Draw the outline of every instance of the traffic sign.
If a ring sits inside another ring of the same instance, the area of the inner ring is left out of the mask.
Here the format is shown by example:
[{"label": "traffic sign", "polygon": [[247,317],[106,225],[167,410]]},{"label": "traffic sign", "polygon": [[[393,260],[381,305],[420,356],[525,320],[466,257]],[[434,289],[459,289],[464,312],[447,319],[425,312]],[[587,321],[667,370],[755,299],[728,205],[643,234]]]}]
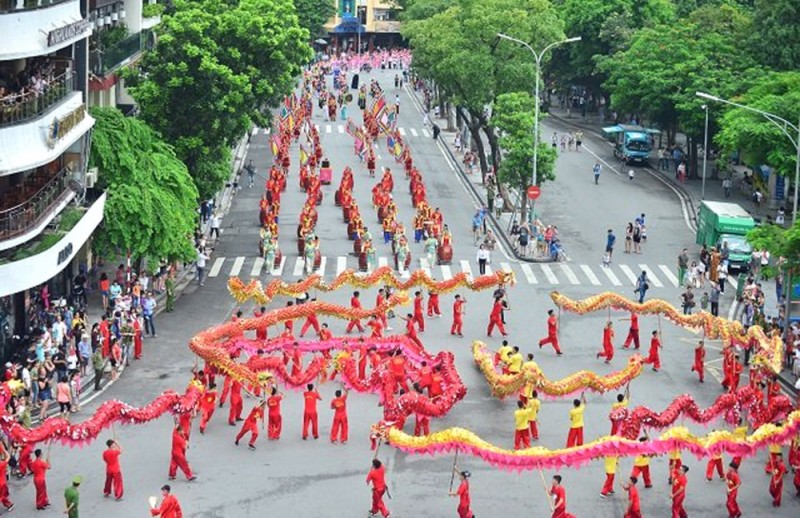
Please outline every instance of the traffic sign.
[{"label": "traffic sign", "polygon": [[527,197],[532,200],[537,200],[541,193],[541,190],[539,186],[529,186],[527,189]]}]

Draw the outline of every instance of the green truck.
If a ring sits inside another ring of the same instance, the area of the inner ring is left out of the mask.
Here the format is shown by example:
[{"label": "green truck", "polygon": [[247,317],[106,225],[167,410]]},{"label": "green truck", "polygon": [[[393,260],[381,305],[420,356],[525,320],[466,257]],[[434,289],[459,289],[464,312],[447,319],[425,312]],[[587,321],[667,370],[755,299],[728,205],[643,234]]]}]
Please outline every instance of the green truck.
[{"label": "green truck", "polygon": [[747,211],[737,204],[721,202],[703,201],[700,207],[697,229],[696,241],[697,245],[705,245],[710,248],[716,246],[722,249],[723,243],[727,243],[729,254],[729,269],[743,271],[748,269],[752,253],[752,249],[746,240],[746,233],[755,226],[755,221]]}]

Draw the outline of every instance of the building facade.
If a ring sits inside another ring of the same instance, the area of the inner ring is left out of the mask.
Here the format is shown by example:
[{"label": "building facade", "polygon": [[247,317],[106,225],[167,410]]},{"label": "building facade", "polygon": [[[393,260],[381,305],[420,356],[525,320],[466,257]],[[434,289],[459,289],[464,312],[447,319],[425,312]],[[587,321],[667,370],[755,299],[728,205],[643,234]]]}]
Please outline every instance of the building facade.
[{"label": "building facade", "polygon": [[74,275],[91,262],[90,244],[92,233],[102,220],[105,195],[91,192],[96,176],[86,173],[94,121],[87,111],[90,72],[89,41],[93,31],[89,0],[0,0],[0,33],[3,37],[0,47],[0,357],[7,358],[14,352],[14,336],[27,334],[31,320],[45,301],[68,295]]},{"label": "building facade", "polygon": [[332,0],[336,8],[336,14],[325,26],[330,40],[329,42],[335,52],[356,51],[360,48],[362,52],[370,51],[379,48],[391,48],[401,45],[403,40],[400,34],[400,25],[397,8],[390,0]]}]

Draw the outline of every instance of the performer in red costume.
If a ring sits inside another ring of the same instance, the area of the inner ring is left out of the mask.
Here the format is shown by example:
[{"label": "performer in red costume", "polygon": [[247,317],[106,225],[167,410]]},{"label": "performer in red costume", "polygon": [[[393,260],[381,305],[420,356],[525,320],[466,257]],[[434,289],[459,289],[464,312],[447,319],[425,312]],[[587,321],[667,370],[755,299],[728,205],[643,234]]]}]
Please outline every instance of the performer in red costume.
[{"label": "performer in red costume", "polygon": [[694,362],[691,371],[698,374],[700,383],[704,383],[704,362],[705,356],[704,341],[700,340],[697,346],[694,351]]},{"label": "performer in red costume", "polygon": [[487,330],[488,337],[492,337],[492,331],[496,326],[500,331],[503,337],[507,336],[507,334],[502,321],[502,314],[503,308],[501,298],[497,297],[495,301],[489,317],[489,324]]},{"label": "performer in red costume", "polygon": [[565,489],[561,484],[563,478],[559,475],[555,475],[553,478],[553,482],[549,493],[553,496],[553,512],[550,518],[575,518],[574,516],[566,511],[566,496]]},{"label": "performer in red costume", "polygon": [[741,480],[738,474],[738,465],[733,462],[730,465],[725,477],[726,483],[726,490],[727,494],[726,507],[729,514],[729,518],[740,518],[742,514],[737,501],[738,495],[738,491],[741,485]]},{"label": "performer in red costume", "polygon": [[[355,326],[361,333],[365,332],[360,320],[361,319],[352,319],[349,323],[346,329],[346,333],[350,333]],[[355,291],[350,301],[352,309],[357,310],[362,308],[359,298],[360,294],[358,291]]]},{"label": "performer in red costume", "polygon": [[613,325],[611,321],[608,320],[603,330],[603,348],[601,352],[597,353],[596,358],[605,357],[605,363],[609,364],[613,358],[614,354],[613,339],[614,336]]},{"label": "performer in red costume", "polygon": [[37,448],[34,452],[34,459],[30,464],[30,469],[33,474],[33,478],[35,490],[35,504],[37,510],[43,510],[49,508],[50,504],[47,492],[46,481],[46,473],[51,467],[48,459],[42,459],[42,450]]},{"label": "performer in red costume", "polygon": [[277,440],[280,438],[282,427],[281,402],[283,395],[278,390],[276,386],[273,386],[271,390],[271,396],[267,399],[268,413],[268,440]]},{"label": "performer in red costume", "polygon": [[413,317],[415,322],[418,325],[420,333],[425,331],[425,324],[423,310],[423,304],[424,300],[420,291],[416,291],[414,299],[414,313]]},{"label": "performer in red costume", "polygon": [[366,482],[368,486],[372,483],[372,506],[369,513],[374,516],[379,512],[385,518],[389,516],[390,512],[383,501],[383,496],[386,492],[387,488],[385,480],[385,469],[380,460],[376,458],[372,460],[372,467],[366,478]]},{"label": "performer in red costume", "polygon": [[200,425],[199,429],[201,434],[204,434],[206,427],[214,412],[216,405],[216,400],[217,396],[216,385],[212,382],[204,392],[199,402],[201,417]]},{"label": "performer in red costume", "polygon": [[658,331],[654,330],[651,336],[651,340],[648,358],[643,362],[646,364],[653,364],[652,371],[657,372],[661,366],[660,361],[659,350],[662,346],[658,335]]},{"label": "performer in red costume", "polygon": [[188,445],[188,440],[180,425],[177,425],[173,431],[172,438],[172,444],[171,455],[168,476],[171,481],[176,478],[177,470],[179,467],[190,482],[197,478],[192,472],[191,468],[186,458],[186,452]]},{"label": "performer in red costume", "polygon": [[122,449],[118,442],[110,438],[106,443],[108,448],[103,452],[102,457],[106,465],[106,477],[104,489],[104,496],[109,497],[113,490],[116,500],[120,500],[123,498],[124,488],[119,458],[122,453]]},{"label": "performer in red costume", "polygon": [[150,512],[152,516],[160,516],[163,518],[183,518],[182,510],[176,497],[171,494],[171,489],[170,485],[165,485],[161,487],[162,495],[162,502],[158,507],[152,508]]},{"label": "performer in red costume", "polygon": [[462,331],[463,329],[463,323],[464,305],[466,304],[466,300],[462,298],[459,294],[456,294],[453,306],[453,321],[450,332],[451,335],[458,335],[459,337],[463,337]]},{"label": "performer in red costume", "polygon": [[336,443],[338,438],[342,444],[347,444],[349,429],[348,425],[347,406],[347,391],[337,390],[335,393],[335,397],[331,402],[330,408],[334,410],[334,414],[330,438],[332,443]]},{"label": "performer in red costume", "polygon": [[317,401],[322,399],[319,393],[314,388],[314,384],[307,384],[307,390],[303,393],[304,401],[304,408],[302,432],[302,436],[303,440],[307,440],[308,434],[308,428],[311,427],[314,439],[319,439],[318,425]]},{"label": "performer in red costume", "polygon": [[558,338],[558,321],[552,309],[548,309],[548,318],[547,322],[548,328],[548,333],[547,337],[540,340],[539,345],[540,348],[547,344],[551,344],[558,355],[562,355],[562,351],[560,350]]},{"label": "performer in red costume", "polygon": [[263,427],[264,416],[264,412],[266,405],[266,401],[261,401],[252,408],[241,429],[235,439],[235,445],[239,446],[239,441],[249,432],[251,436],[248,446],[251,450],[255,450],[255,443],[259,435],[258,425],[260,421]]}]

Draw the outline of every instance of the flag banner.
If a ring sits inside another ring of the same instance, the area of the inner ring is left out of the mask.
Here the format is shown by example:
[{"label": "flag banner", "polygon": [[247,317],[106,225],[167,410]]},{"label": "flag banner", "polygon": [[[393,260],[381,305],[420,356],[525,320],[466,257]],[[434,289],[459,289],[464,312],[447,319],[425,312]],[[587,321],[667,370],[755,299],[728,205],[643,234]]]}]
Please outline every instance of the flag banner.
[{"label": "flag banner", "polygon": [[278,135],[274,135],[270,137],[270,143],[271,149],[273,156],[277,156],[280,148],[280,139],[276,136]]},{"label": "flag banner", "polygon": [[306,166],[308,162],[310,157],[308,153],[302,144],[300,144],[299,149],[299,157],[300,165],[302,166]]},{"label": "flag banner", "polygon": [[374,100],[370,109],[373,116],[377,119],[379,119],[379,115],[386,109],[386,103],[383,94],[381,94]]}]

